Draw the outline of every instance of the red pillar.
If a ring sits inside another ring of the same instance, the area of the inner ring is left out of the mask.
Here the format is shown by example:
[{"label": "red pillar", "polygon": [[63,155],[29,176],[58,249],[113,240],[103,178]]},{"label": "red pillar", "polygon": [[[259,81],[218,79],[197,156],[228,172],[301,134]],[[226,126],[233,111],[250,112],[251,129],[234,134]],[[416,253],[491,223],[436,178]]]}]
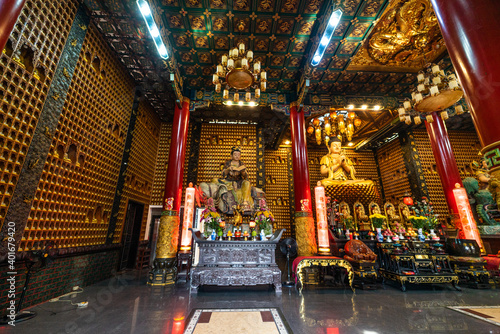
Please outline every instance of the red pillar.
[{"label": "red pillar", "polygon": [[176,103],[175,108],[174,121],[172,127],[171,141],[164,196],[163,210],[158,231],[155,256],[154,262],[149,274],[148,284],[161,286],[175,283],[177,273],[176,260],[178,248],[180,219],[179,212],[181,202],[185,152],[187,138],[189,118],[189,111],[190,99],[183,98],[180,109]]},{"label": "red pillar", "polygon": [[[292,104],[290,107],[290,121],[291,133],[292,151],[293,179],[294,181],[295,211],[308,211],[312,212],[311,199],[311,195],[309,179],[309,174],[307,152],[307,145],[305,131],[305,122],[303,113],[298,111],[296,105]],[[308,209],[302,210],[306,200],[308,203]]]},{"label": "red pillar", "polygon": [[446,127],[443,121],[440,117],[437,112],[432,113],[434,121],[430,123],[426,121],[425,123],[436,163],[437,169],[443,189],[450,213],[454,215],[458,215],[458,210],[457,205],[453,191],[457,182],[461,187],[463,186],[455,158],[450,143]]},{"label": "red pillar", "polygon": [[185,152],[187,139],[189,119],[189,99],[185,98],[182,102],[182,108],[179,108],[176,103],[175,108],[174,120],[172,127],[171,141],[169,155],[168,166],[166,178],[164,197],[163,210],[173,210],[178,212],[181,206],[182,186],[184,168]]},{"label": "red pillar", "polygon": [[0,0],[0,50],[3,50],[18,18],[26,0]]},{"label": "red pillar", "polygon": [[309,180],[309,175],[307,151],[307,146],[305,130],[305,122],[303,113],[299,111],[297,103],[293,102],[290,106],[290,124],[291,130],[292,152],[293,179],[294,185],[295,211],[296,236],[299,256],[309,256],[314,255],[317,251],[317,246],[315,236],[314,220],[312,214],[311,192]]},{"label": "red pillar", "polygon": [[[477,1],[455,0],[431,0],[450,56],[470,107],[472,117],[482,144],[487,147],[483,149],[483,153],[489,150],[488,146],[495,144],[493,148],[498,148],[500,144],[500,114],[498,110],[500,103],[500,53],[498,49],[500,42],[500,6],[498,0],[483,0]],[[496,162],[492,161],[492,167],[500,167],[500,160]]]}]

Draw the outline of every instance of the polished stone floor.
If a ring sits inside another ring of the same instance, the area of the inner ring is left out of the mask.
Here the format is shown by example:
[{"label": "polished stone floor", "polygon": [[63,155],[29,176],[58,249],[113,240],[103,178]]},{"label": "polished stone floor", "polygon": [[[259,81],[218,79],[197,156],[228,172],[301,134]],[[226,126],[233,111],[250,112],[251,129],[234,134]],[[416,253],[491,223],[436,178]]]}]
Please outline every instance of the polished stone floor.
[{"label": "polished stone floor", "polygon": [[171,288],[153,288],[146,285],[144,275],[139,279],[132,271],[118,275],[112,279],[85,288],[82,294],[64,297],[75,302],[89,301],[88,308],[78,308],[67,302],[46,303],[30,308],[38,313],[37,317],[26,322],[17,324],[16,328],[0,328],[0,333],[90,333],[95,334],[108,333],[182,333],[191,311],[197,308],[242,308],[279,307],[293,333],[336,334],[357,333],[361,334],[410,333],[500,333],[499,327],[452,310],[446,306],[491,306],[500,305],[499,290],[477,290],[464,288],[460,293],[450,286],[423,288],[411,287],[404,293],[392,286],[382,286],[377,290],[352,290],[305,289],[301,295],[294,289],[284,288],[281,296],[275,295],[274,291],[266,287],[254,288],[212,288],[203,290],[196,294],[190,294],[186,284],[179,284]]}]

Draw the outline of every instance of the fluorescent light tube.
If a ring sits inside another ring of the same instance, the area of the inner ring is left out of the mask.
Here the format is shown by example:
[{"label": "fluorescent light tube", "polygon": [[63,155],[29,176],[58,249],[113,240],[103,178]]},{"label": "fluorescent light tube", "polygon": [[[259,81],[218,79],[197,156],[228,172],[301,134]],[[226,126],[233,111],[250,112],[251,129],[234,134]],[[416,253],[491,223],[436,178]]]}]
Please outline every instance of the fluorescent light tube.
[{"label": "fluorescent light tube", "polygon": [[149,5],[147,1],[143,0],[137,0],[137,4],[144,19],[147,27],[154,42],[161,58],[166,59],[168,58],[168,52],[161,38],[160,32],[155,22]]},{"label": "fluorescent light tube", "polygon": [[311,62],[311,66],[317,66],[321,61],[327,47],[330,42],[334,32],[338,25],[343,14],[341,9],[336,9],[331,15],[327,26],[324,31],[319,44],[315,52]]}]

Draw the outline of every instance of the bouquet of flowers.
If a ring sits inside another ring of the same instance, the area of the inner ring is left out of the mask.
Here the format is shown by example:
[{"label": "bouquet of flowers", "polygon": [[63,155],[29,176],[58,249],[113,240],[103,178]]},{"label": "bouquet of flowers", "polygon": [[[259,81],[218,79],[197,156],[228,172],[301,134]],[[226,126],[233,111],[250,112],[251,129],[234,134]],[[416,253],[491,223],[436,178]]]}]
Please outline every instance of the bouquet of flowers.
[{"label": "bouquet of flowers", "polygon": [[201,220],[200,222],[204,224],[204,231],[205,236],[211,235],[210,234],[209,230],[211,230],[216,231],[220,229],[220,224],[222,220],[220,215],[216,210],[213,203],[213,199],[209,198],[207,201],[207,208],[204,209],[201,214]]},{"label": "bouquet of flowers", "polygon": [[423,216],[410,216],[409,218],[412,223],[414,229],[422,229],[427,226],[427,218]]},{"label": "bouquet of flowers", "polygon": [[344,218],[346,217],[342,218],[345,229],[352,230],[353,228],[353,219],[352,217]]},{"label": "bouquet of flowers", "polygon": [[255,213],[254,221],[255,219],[256,224],[262,232],[263,230],[266,235],[267,235],[271,234],[273,229],[273,225],[275,221],[273,214],[271,212],[267,207],[265,199],[261,199],[259,205],[260,203],[260,208],[258,209],[260,210]]},{"label": "bouquet of flowers", "polygon": [[[435,214],[433,209],[432,204],[427,197],[422,197],[422,201],[417,201],[412,208],[416,216],[423,217],[419,219],[423,220],[423,226],[419,227],[420,228],[435,229],[439,225],[439,221],[436,214]],[[413,224],[413,219],[412,222]],[[410,218],[411,221],[411,217]]]},{"label": "bouquet of flowers", "polygon": [[373,225],[373,227],[378,228],[382,228],[383,225],[385,220],[387,219],[387,217],[378,213],[376,213],[374,214],[369,216],[370,219]]}]

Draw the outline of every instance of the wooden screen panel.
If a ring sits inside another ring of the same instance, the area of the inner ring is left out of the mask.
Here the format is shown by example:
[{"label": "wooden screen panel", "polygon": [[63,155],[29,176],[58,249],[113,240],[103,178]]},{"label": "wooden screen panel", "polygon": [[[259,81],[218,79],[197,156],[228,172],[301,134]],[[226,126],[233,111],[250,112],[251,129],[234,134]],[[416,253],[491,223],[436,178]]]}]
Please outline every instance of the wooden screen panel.
[{"label": "wooden screen panel", "polygon": [[407,170],[404,161],[400,143],[398,139],[396,139],[384,145],[377,150],[377,155],[382,181],[385,196],[387,200],[391,200],[393,203],[397,203],[407,192],[411,194],[411,190],[407,174]]},{"label": "wooden screen panel", "polygon": [[[88,30],[63,109],[51,146],[38,187],[20,248],[25,249],[37,249],[45,242],[51,240],[59,247],[71,247],[103,244],[105,240],[117,183],[127,130],[131,114],[134,94],[134,83],[93,25]],[[118,227],[114,233],[120,235],[121,231]]]},{"label": "wooden screen panel", "polygon": [[165,185],[166,175],[168,164],[168,155],[170,147],[171,133],[172,123],[161,123],[160,135],[158,147],[154,179],[152,193],[151,205],[162,205],[163,201],[164,191]]},{"label": "wooden screen panel", "polygon": [[295,224],[291,219],[291,211],[294,204],[290,203],[289,192],[289,183],[294,181],[291,175],[289,175],[287,166],[288,152],[289,148],[285,147],[281,147],[277,150],[267,150],[264,152],[264,156],[266,176],[266,197],[268,206],[275,217],[277,228],[285,228],[286,230],[281,238],[292,237],[292,224]]},{"label": "wooden screen panel", "polygon": [[2,225],[21,171],[35,129],[60,57],[76,13],[77,5],[75,1],[42,1],[28,0],[25,4],[8,42],[0,57],[0,147],[2,147],[0,158],[0,226]]},{"label": "wooden screen panel", "polygon": [[[116,231],[122,231],[126,213],[127,200],[133,200],[137,202],[145,204],[143,214],[141,229],[141,241],[144,237],[150,200],[151,200],[152,190],[157,154],[161,123],[159,118],[152,107],[147,102],[141,101],[137,111],[137,119],[135,125],[133,136],[132,145],[127,165],[124,188],[120,203],[120,207],[117,219]],[[113,243],[119,243],[121,239],[120,234],[114,234]]]}]

